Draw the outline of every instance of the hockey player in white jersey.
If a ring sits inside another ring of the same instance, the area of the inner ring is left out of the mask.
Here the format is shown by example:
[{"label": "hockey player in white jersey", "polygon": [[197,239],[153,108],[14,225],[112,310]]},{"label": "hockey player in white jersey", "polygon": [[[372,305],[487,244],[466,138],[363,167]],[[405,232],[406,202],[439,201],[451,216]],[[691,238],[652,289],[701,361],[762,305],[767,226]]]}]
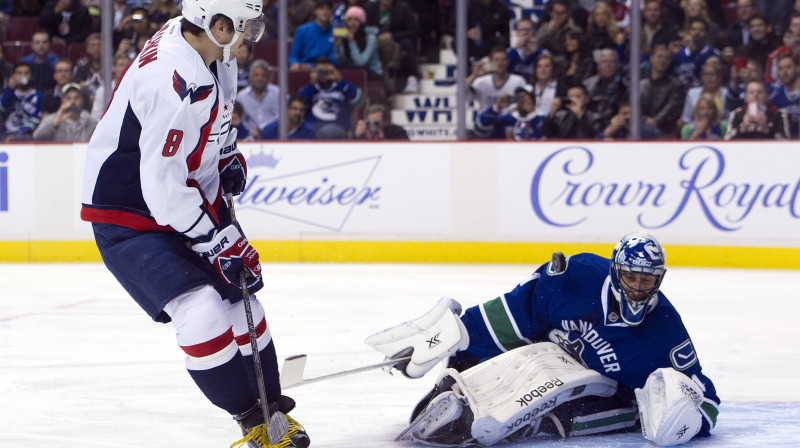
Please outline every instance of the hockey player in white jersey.
[{"label": "hockey player in white jersey", "polygon": [[[133,298],[154,321],[174,324],[178,346],[186,353],[186,368],[194,381],[210,402],[230,413],[239,424],[245,437],[234,444],[252,447],[306,447],[311,443],[303,428],[287,414],[288,430],[279,440],[269,441],[264,421],[243,304],[240,274],[244,272],[248,291],[253,294],[263,286],[258,254],[231,218],[223,195],[239,195],[246,183],[246,164],[235,143],[236,131],[230,126],[236,92],[237,68],[232,56],[244,41],[258,41],[264,29],[261,1],[237,0],[183,0],[182,16],[169,21],[150,39],[136,59],[123,71],[87,149],[81,217],[91,222],[104,263]],[[251,295],[251,307],[270,416],[289,413],[295,401],[281,394],[275,349],[262,305]]]},{"label": "hockey player in white jersey", "polygon": [[646,440],[658,446],[680,445],[696,437],[708,437],[716,422],[720,400],[710,379],[703,373],[696,352],[677,311],[659,289],[666,270],[665,253],[657,241],[648,234],[637,232],[624,236],[612,251],[611,259],[585,253],[564,257],[559,253],[507,293],[461,312],[461,307],[455,300],[446,298],[424,316],[370,336],[366,342],[391,358],[411,357],[396,366],[408,377],[418,378],[449,356],[449,365],[440,375],[435,388],[418,404],[412,415],[412,422],[397,439],[439,446],[488,446],[504,440],[517,440],[544,434],[566,437],[640,430]]}]

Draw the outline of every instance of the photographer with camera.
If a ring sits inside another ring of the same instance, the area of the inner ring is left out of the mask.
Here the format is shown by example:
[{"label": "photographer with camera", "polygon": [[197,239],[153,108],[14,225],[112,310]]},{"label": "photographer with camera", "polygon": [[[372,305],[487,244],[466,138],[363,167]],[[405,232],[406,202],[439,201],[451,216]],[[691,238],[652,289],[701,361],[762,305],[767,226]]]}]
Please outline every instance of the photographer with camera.
[{"label": "photographer with camera", "polygon": [[69,83],[62,88],[61,95],[61,106],[58,111],[45,117],[34,131],[33,136],[35,140],[42,140],[60,142],[87,142],[94,131],[98,121],[90,116],[89,112],[83,108],[83,93],[79,84]]},{"label": "photographer with camera", "polygon": [[361,89],[342,76],[327,56],[320,56],[315,61],[315,65],[310,74],[310,82],[301,88],[297,95],[305,100],[309,109],[305,120],[314,127],[318,138],[322,140],[330,140],[347,139],[351,130],[351,119],[353,109],[359,107],[364,101],[364,95]]},{"label": "photographer with camera", "polygon": [[604,123],[601,115],[596,112],[587,109],[589,99],[585,85],[577,84],[568,88],[566,97],[556,97],[553,101],[548,115],[544,122],[542,130],[544,137],[552,139],[593,139],[603,129]]},{"label": "photographer with camera", "polygon": [[400,126],[390,123],[389,111],[383,104],[373,104],[367,107],[365,118],[357,122],[354,132],[354,138],[359,139],[364,139],[372,141],[385,140],[410,140],[406,130]]},{"label": "photographer with camera", "polygon": [[475,122],[473,132],[480,137],[490,139],[504,139],[520,141],[538,139],[542,138],[542,125],[546,116],[536,113],[536,97],[534,89],[530,84],[516,88],[514,97],[507,94],[500,97],[494,105],[479,114]]},{"label": "photographer with camera", "polygon": [[[612,140],[617,139],[630,139],[630,126],[631,108],[628,100],[624,99],[619,103],[617,114],[612,117],[609,124],[596,138],[600,139]],[[658,139],[661,134],[657,129],[646,122],[643,118],[640,122],[640,138],[644,140]]]},{"label": "photographer with camera", "polygon": [[527,84],[526,80],[521,76],[508,72],[509,64],[509,58],[505,47],[496,46],[491,50],[488,59],[484,58],[477,63],[472,72],[466,79],[466,85],[469,89],[471,97],[478,103],[479,110],[485,110],[495,104],[500,97],[507,94],[512,96],[517,88]]},{"label": "photographer with camera", "polygon": [[767,140],[786,139],[788,126],[784,113],[768,103],[767,87],[764,81],[755,80],[747,82],[745,93],[745,104],[731,112],[728,122],[728,127],[724,140],[741,139],[762,139]]}]

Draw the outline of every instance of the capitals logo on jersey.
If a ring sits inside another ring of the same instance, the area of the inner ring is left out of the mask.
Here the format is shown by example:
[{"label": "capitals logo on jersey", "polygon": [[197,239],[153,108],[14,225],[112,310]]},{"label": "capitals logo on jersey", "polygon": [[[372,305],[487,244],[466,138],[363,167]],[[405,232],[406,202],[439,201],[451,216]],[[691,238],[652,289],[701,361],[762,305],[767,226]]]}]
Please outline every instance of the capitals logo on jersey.
[{"label": "capitals logo on jersey", "polygon": [[213,90],[214,84],[192,88],[188,87],[186,82],[175,70],[173,74],[173,88],[183,102],[187,95],[190,97],[190,101],[192,104],[198,101],[201,101],[209,97]]}]

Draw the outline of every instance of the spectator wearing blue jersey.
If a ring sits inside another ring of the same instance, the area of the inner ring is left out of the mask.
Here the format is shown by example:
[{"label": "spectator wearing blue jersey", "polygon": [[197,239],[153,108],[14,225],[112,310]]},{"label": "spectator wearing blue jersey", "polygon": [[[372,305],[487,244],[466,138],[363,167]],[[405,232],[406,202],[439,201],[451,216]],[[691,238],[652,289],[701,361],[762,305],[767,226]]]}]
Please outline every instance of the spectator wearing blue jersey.
[{"label": "spectator wearing blue jersey", "polygon": [[12,77],[8,81],[8,85],[4,88],[0,97],[0,117],[5,118],[5,128],[3,133],[4,141],[27,140],[32,140],[33,131],[40,123],[42,111],[42,94],[32,86],[32,70],[29,64],[21,62],[15,65]]},{"label": "spectator wearing blue jersey", "polygon": [[53,77],[55,65],[59,58],[55,53],[51,51],[51,40],[47,31],[39,30],[34,33],[31,39],[32,53],[19,60],[29,65],[32,71],[32,87],[37,90],[44,91],[55,86],[55,81]]},{"label": "spectator wearing blue jersey", "polygon": [[673,66],[676,74],[683,84],[686,90],[692,87],[701,86],[700,77],[701,68],[709,58],[714,57],[721,58],[720,52],[708,44],[708,34],[709,24],[704,20],[700,18],[694,18],[690,20],[687,30],[685,30],[688,36],[687,44],[682,47],[674,59]]},{"label": "spectator wearing blue jersey", "polygon": [[[318,137],[313,127],[305,121],[306,107],[306,103],[303,98],[296,96],[289,99],[287,109],[287,139],[292,140],[314,140]],[[279,136],[278,128],[279,124],[279,120],[275,120],[265,126],[261,131],[261,138],[267,140],[277,140]]]},{"label": "spectator wearing blue jersey", "polygon": [[515,45],[507,50],[509,62],[509,73],[513,73],[519,75],[528,81],[532,76],[534,71],[534,67],[537,57],[542,54],[549,54],[549,51],[539,47],[537,38],[535,25],[529,17],[524,17],[517,20],[515,24],[515,28],[516,40]]},{"label": "spectator wearing blue jersey", "polygon": [[473,131],[477,136],[490,139],[527,140],[542,139],[542,126],[546,116],[536,113],[536,97],[532,86],[526,85],[515,89],[515,96],[506,94],[497,99],[495,104],[484,111],[478,116],[475,122]]},{"label": "spectator wearing blue jersey", "polygon": [[332,24],[333,14],[333,6],[331,1],[320,0],[316,4],[314,11],[315,20],[299,26],[295,32],[289,57],[290,70],[311,70],[314,66],[318,57],[325,56],[331,61],[336,62]]},{"label": "spectator wearing blue jersey", "polygon": [[364,100],[363,91],[348,80],[344,78],[331,61],[322,55],[316,60],[316,64],[310,75],[310,83],[302,87],[297,95],[305,100],[309,108],[305,119],[315,128],[318,139],[329,140],[345,139],[349,137],[351,126],[353,110],[361,105]]},{"label": "spectator wearing blue jersey", "polygon": [[782,85],[774,90],[770,98],[770,104],[776,107],[784,113],[787,119],[789,128],[788,130],[790,138],[796,138],[800,137],[800,72],[798,72],[798,63],[794,55],[788,54],[782,54],[777,57],[777,69],[778,77]]}]

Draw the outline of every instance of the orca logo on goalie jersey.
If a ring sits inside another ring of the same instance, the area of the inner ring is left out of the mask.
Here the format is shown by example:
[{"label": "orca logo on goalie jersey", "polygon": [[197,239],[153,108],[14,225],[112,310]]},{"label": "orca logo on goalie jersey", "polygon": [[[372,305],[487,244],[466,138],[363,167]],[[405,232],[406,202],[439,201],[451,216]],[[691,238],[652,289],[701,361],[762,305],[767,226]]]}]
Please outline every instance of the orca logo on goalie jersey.
[{"label": "orca logo on goalie jersey", "polygon": [[205,99],[209,97],[213,90],[214,84],[192,88],[188,86],[185,80],[175,70],[173,76],[173,88],[182,101],[189,95],[191,104]]}]

